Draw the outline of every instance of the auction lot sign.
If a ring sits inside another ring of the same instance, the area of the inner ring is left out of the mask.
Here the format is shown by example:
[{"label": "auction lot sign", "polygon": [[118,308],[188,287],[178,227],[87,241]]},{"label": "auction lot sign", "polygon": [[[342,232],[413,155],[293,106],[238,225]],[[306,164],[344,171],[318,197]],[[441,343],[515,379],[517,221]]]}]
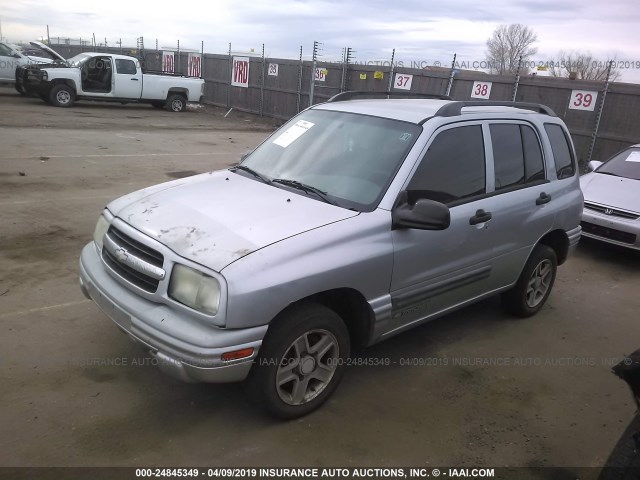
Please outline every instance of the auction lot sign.
[{"label": "auction lot sign", "polygon": [[573,90],[569,102],[569,109],[581,110],[594,111],[598,93],[597,91]]},{"label": "auction lot sign", "polygon": [[249,78],[249,57],[233,57],[232,79],[231,84],[233,86],[248,88]]}]

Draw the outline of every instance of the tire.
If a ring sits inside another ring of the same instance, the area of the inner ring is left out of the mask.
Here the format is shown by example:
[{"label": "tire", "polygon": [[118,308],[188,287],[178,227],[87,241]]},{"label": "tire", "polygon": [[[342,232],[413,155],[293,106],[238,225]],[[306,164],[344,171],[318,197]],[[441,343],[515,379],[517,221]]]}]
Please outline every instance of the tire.
[{"label": "tire", "polygon": [[507,311],[519,317],[529,317],[537,313],[544,305],[552,289],[555,280],[557,269],[557,257],[555,251],[547,245],[538,244],[534,249],[525,265],[517,282],[514,287],[502,295],[502,302]]},{"label": "tire", "polygon": [[49,94],[49,99],[50,103],[54,106],[67,108],[72,106],[75,100],[75,93],[73,89],[67,85],[64,84],[54,85]]},{"label": "tire", "polygon": [[173,94],[169,95],[165,104],[165,110],[172,112],[185,112],[186,108],[187,101],[183,94]]},{"label": "tire", "polygon": [[343,376],[349,354],[350,344],[348,330],[341,318],[333,311],[323,305],[310,303],[291,307],[273,321],[248,378],[247,385],[252,397],[273,416],[283,419],[294,419],[308,414],[324,403],[334,392]]}]

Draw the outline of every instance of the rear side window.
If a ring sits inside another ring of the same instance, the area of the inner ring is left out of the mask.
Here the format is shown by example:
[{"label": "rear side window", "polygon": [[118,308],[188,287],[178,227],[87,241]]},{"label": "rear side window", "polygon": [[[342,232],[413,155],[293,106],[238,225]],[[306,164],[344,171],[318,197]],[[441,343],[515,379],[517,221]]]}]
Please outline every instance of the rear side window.
[{"label": "rear side window", "polygon": [[559,125],[551,124],[545,124],[545,129],[549,138],[554,157],[557,175],[558,180],[571,177],[575,174],[575,163],[573,160],[571,151],[568,140],[563,129]]},{"label": "rear side window", "polygon": [[117,73],[121,74],[125,74],[134,75],[137,73],[136,65],[135,65],[134,61],[125,59],[115,59]]},{"label": "rear side window", "polygon": [[495,190],[498,191],[538,181],[544,179],[544,170],[541,150],[538,138],[532,128],[525,125],[513,124],[491,124],[490,129],[493,151],[495,178]]},{"label": "rear side window", "polygon": [[484,144],[481,125],[474,125],[449,129],[437,134],[417,169],[408,187],[410,199],[414,201],[418,198],[425,198],[445,203],[451,203],[485,193],[485,165]]}]

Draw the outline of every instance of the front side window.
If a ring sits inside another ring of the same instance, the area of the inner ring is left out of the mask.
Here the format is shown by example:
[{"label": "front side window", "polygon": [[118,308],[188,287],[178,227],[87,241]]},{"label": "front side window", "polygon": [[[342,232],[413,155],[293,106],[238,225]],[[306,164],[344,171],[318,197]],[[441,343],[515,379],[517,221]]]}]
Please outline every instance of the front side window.
[{"label": "front side window", "polygon": [[545,129],[549,137],[554,157],[557,175],[557,179],[571,178],[575,173],[575,163],[573,159],[569,142],[561,126],[554,124],[545,124]]},{"label": "front side window", "polygon": [[[298,191],[312,198],[319,198],[315,193],[304,191],[300,184],[319,190],[331,201],[343,207],[364,211],[371,211],[376,207],[403,161],[423,129],[419,125],[395,120],[351,113],[323,110],[308,110],[291,120],[269,138],[242,162],[242,166],[250,169],[259,174],[275,188],[292,188],[292,182],[298,182]],[[254,179],[246,170],[238,169],[237,173]]]},{"label": "front side window", "polygon": [[0,56],[11,56],[13,52],[11,48],[3,44],[0,44]]},{"label": "front side window", "polygon": [[482,129],[479,125],[452,128],[438,133],[432,142],[409,184],[408,189],[410,201],[414,201],[419,198],[425,198],[448,204],[461,201],[485,193],[485,159]]}]

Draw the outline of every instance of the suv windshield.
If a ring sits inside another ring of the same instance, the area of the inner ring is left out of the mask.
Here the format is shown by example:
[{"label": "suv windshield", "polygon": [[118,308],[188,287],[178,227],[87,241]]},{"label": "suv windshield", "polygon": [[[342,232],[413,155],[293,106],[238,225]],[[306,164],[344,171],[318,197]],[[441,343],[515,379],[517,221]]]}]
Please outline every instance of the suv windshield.
[{"label": "suv windshield", "polygon": [[[362,211],[371,211],[377,205],[421,131],[421,126],[405,122],[350,113],[321,110],[307,110],[290,121],[248,156],[242,164],[245,173],[248,168],[270,182],[276,188],[295,188],[296,192],[307,195],[320,201],[324,200],[346,208],[352,208]],[[246,174],[254,179],[258,176]]]},{"label": "suv windshield", "polygon": [[597,173],[623,177],[638,180],[640,180],[640,149],[636,148],[631,148],[621,152],[610,159],[596,170]]}]

